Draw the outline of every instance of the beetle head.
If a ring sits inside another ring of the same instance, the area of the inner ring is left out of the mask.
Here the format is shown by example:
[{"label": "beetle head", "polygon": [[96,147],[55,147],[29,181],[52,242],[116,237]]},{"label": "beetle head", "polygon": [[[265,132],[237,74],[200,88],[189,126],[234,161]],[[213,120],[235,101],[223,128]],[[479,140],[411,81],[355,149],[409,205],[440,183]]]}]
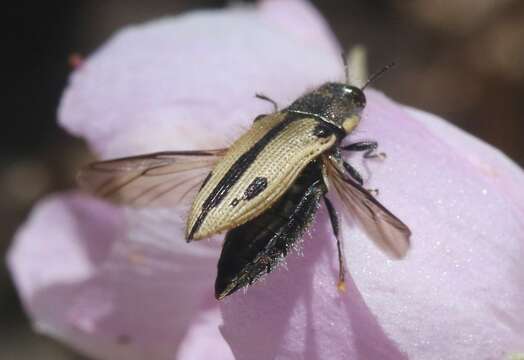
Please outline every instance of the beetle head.
[{"label": "beetle head", "polygon": [[362,90],[356,87],[342,83],[327,83],[296,100],[288,109],[290,111],[314,115],[337,127],[348,135],[359,123],[362,111],[366,104],[366,98]]},{"label": "beetle head", "polygon": [[336,101],[341,103],[336,105],[340,113],[340,117],[336,119],[339,124],[344,130],[346,134],[348,134],[353,131],[355,127],[359,124],[362,112],[366,105],[366,98],[364,93],[360,88],[349,85],[342,84],[342,95]]}]

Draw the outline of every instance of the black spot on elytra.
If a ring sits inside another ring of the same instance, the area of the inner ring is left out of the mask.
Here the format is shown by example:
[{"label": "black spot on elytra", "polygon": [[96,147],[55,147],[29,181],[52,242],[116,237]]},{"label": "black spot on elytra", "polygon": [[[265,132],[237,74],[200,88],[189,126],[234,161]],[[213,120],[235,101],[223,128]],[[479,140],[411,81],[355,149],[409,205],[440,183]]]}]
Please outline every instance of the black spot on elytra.
[{"label": "black spot on elytra", "polygon": [[[289,188],[273,206],[267,209],[255,218],[231,230],[226,234],[220,258],[217,267],[217,275],[215,283],[215,298],[221,299],[256,281],[268,272],[273,271],[300,238],[310,225],[318,208],[320,199],[325,190],[320,166],[317,160],[313,160],[295,181],[296,186]],[[288,203],[295,204],[289,208]]]},{"label": "black spot on elytra", "polygon": [[266,189],[268,183],[266,177],[256,177],[246,189],[244,193],[244,199],[249,200],[255,197],[261,193],[262,191]]},{"label": "black spot on elytra", "polygon": [[230,204],[230,206],[235,207],[239,204],[240,200],[237,198],[236,198],[232,200]]},{"label": "black spot on elytra", "polygon": [[201,211],[189,233],[187,241],[190,241],[201,226],[212,208],[216,208],[228,194],[230,190],[247,170],[254,162],[256,158],[263,150],[280,132],[284,131],[289,124],[303,117],[303,115],[287,112],[283,121],[272,128],[256,143],[246,152],[240,156],[211,192],[202,205]]}]

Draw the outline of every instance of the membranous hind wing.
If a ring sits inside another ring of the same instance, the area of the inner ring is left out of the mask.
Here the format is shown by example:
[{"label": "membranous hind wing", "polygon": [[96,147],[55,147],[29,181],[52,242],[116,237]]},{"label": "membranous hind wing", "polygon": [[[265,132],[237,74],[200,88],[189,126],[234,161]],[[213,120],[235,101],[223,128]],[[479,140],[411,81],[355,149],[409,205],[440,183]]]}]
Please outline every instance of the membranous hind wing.
[{"label": "membranous hind wing", "polygon": [[92,163],[80,170],[77,179],[81,187],[95,195],[117,203],[137,207],[168,207],[178,205],[186,200],[191,200],[194,194],[215,165],[225,152],[226,148],[216,150],[194,151],[175,151],[161,152]]},{"label": "membranous hind wing", "polygon": [[335,188],[340,198],[347,210],[346,214],[351,217],[356,219],[370,238],[374,241],[376,245],[392,258],[401,258],[405,256],[410,246],[410,241],[411,231],[405,224],[382,205],[365,189],[352,179],[341,171],[341,167],[337,165],[335,159],[325,156],[324,161],[327,171],[329,179]]},{"label": "membranous hind wing", "polygon": [[318,161],[314,161],[303,170],[303,171],[282,197],[270,208],[252,220],[231,230],[227,233],[218,265],[218,271],[215,286],[215,296],[219,300],[241,288],[254,282],[273,269],[287,254],[301,237],[314,218],[321,197],[325,190]]}]

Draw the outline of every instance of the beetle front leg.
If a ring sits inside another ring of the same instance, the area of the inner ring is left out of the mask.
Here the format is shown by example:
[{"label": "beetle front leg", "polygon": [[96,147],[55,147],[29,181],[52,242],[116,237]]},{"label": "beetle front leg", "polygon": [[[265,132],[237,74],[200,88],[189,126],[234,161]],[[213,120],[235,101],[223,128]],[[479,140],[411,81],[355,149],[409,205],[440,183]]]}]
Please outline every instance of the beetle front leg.
[{"label": "beetle front leg", "polygon": [[386,154],[383,152],[377,153],[376,150],[378,147],[378,143],[375,141],[361,141],[341,147],[342,150],[349,151],[365,151],[363,158],[369,159],[378,158],[382,160],[386,158]]},{"label": "beetle front leg", "polygon": [[336,238],[337,244],[338,257],[339,267],[339,278],[337,286],[338,290],[343,292],[346,290],[345,279],[345,260],[343,252],[343,248],[342,243],[340,239],[339,232],[339,222],[337,214],[335,209],[330,200],[324,195],[323,197],[327,208],[333,232]]}]

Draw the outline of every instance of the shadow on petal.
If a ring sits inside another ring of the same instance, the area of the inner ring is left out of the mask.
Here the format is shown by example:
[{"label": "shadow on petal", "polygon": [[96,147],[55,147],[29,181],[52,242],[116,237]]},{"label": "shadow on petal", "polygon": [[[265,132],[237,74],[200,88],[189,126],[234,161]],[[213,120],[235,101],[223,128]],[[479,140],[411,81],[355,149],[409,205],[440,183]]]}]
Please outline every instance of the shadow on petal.
[{"label": "shadow on petal", "polygon": [[310,236],[305,237],[302,248],[303,255],[292,253],[287,257],[287,271],[281,268],[267,276],[265,280],[250,288],[246,294],[235,294],[221,304],[224,321],[221,331],[237,358],[263,359],[274,358],[327,359],[358,358],[366,359],[370,358],[401,359],[406,358],[385,334],[373,315],[366,306],[352,280],[348,279],[349,290],[344,294],[340,294],[336,288],[338,265],[335,243],[327,217],[322,209],[318,215]]}]

